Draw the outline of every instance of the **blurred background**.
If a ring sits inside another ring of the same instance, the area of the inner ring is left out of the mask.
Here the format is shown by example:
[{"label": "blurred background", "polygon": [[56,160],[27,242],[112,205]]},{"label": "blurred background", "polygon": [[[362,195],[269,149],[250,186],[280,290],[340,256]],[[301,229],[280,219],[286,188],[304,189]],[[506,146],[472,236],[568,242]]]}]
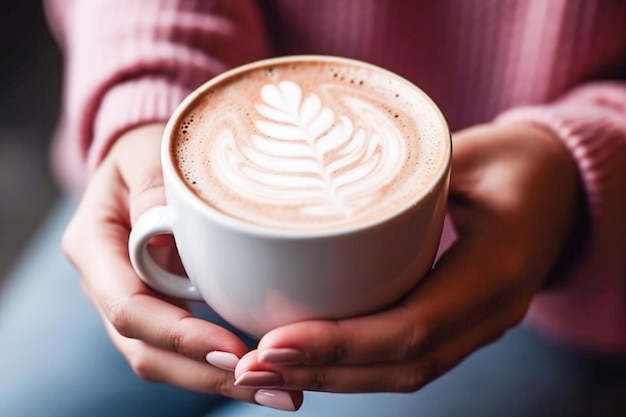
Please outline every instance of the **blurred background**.
[{"label": "blurred background", "polygon": [[37,0],[22,0],[0,3],[0,205],[0,291],[5,283],[8,272],[43,218],[54,202],[59,192],[51,176],[48,158],[48,150],[59,110],[61,74],[61,56],[47,28],[41,2]]}]

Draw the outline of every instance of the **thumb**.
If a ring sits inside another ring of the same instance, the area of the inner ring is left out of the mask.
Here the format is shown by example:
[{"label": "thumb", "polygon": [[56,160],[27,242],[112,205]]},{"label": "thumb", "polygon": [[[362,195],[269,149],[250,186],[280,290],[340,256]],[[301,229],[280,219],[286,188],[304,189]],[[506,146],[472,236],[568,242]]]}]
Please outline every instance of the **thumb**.
[{"label": "thumb", "polygon": [[124,133],[117,141],[109,153],[117,165],[117,169],[128,191],[128,211],[130,215],[131,224],[134,224],[139,216],[148,209],[155,206],[165,204],[165,197],[160,156],[162,137],[165,125],[161,122],[137,127]]}]

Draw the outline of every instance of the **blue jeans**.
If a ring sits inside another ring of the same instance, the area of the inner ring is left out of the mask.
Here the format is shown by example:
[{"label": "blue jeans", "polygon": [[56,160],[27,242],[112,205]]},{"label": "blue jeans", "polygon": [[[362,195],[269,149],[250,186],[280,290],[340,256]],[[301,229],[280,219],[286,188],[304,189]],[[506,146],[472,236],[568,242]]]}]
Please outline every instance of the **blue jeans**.
[{"label": "blue jeans", "polygon": [[[97,314],[81,292],[75,272],[63,256],[59,247],[60,236],[74,208],[71,202],[63,201],[51,214],[11,275],[9,283],[0,295],[0,417],[145,416],[207,417],[284,416],[288,413],[208,395],[197,394],[170,386],[142,381],[132,373],[124,359],[111,344]],[[369,394],[349,395],[306,393],[304,404],[298,416],[352,416],[501,417],[557,417],[626,416],[626,363],[622,360],[584,354],[549,344],[520,326],[509,332],[500,341],[478,351],[451,372],[414,394]]]}]

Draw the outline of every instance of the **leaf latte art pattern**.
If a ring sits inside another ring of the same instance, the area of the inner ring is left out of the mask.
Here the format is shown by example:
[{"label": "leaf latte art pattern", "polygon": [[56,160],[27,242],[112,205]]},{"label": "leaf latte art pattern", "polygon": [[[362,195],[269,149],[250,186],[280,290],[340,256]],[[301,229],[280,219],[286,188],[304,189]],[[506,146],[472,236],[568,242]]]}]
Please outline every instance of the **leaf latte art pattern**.
[{"label": "leaf latte art pattern", "polygon": [[[402,168],[407,151],[402,133],[393,122],[390,115],[362,98],[344,93],[339,88],[334,92],[332,107],[324,103],[318,94],[311,92],[305,95],[299,85],[291,81],[282,81],[276,84],[266,84],[261,90],[261,100],[253,106],[256,113],[255,129],[249,140],[235,140],[234,133],[228,130],[222,131],[214,148],[212,158],[215,173],[230,191],[261,204],[296,210],[303,216],[311,218],[322,217],[347,218],[372,204],[379,195],[376,191],[384,187],[396,177]],[[320,87],[320,93],[326,98],[325,90]]]}]

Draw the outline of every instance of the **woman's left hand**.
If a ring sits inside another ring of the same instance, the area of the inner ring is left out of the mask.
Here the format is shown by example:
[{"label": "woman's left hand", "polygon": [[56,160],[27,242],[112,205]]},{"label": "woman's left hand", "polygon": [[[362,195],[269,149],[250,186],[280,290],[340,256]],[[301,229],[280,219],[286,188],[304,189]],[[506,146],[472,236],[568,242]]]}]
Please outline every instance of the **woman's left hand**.
[{"label": "woman's left hand", "polygon": [[366,316],[335,321],[309,321],[292,324],[272,330],[261,339],[257,349],[244,356],[235,368],[236,384],[242,387],[343,392],[413,392],[452,368],[475,350],[497,339],[522,320],[533,297],[549,273],[569,237],[580,210],[580,186],[576,167],[569,153],[552,133],[539,127],[522,124],[485,124],[455,133],[450,191],[449,214],[459,237],[440,259],[431,273],[402,300],[387,310]]}]

